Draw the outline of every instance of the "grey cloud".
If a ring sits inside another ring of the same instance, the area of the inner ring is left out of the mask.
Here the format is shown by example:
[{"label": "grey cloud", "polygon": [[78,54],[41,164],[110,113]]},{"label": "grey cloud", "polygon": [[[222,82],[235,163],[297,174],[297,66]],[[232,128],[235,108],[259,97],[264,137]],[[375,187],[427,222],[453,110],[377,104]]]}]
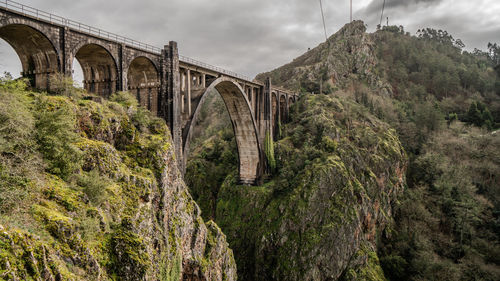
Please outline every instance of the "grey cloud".
[{"label": "grey cloud", "polygon": [[[412,7],[420,5],[436,5],[442,2],[444,0],[386,0],[384,9],[399,9]],[[383,4],[383,0],[373,0],[366,8],[366,13],[370,13],[379,12],[380,14]]]},{"label": "grey cloud", "polygon": [[[174,0],[94,0],[78,1],[56,0],[17,0],[34,7],[147,43],[161,47],[171,40],[177,41],[180,53],[205,62],[250,76],[275,68],[290,61],[304,52],[310,47],[315,47],[324,40],[319,4],[318,0]],[[418,27],[436,26],[445,29],[451,27],[455,37],[462,38],[468,46],[484,41],[487,36],[494,37],[496,29],[491,26],[499,26],[500,19],[496,18],[484,23],[475,23],[469,20],[471,16],[458,18],[457,14],[446,11],[430,12],[424,17],[414,15],[415,11],[436,6],[448,0],[386,0],[387,13],[393,23],[402,24],[410,30]],[[334,33],[349,20],[349,1],[323,0],[328,34]],[[363,5],[354,0],[355,18],[364,20],[373,29],[379,21],[382,0],[365,1]],[[17,58],[1,58],[0,65],[0,72],[17,62]],[[474,34],[474,25],[483,29],[489,24],[491,32]],[[472,27],[460,27],[462,20]],[[5,48],[0,45],[0,55]]]}]

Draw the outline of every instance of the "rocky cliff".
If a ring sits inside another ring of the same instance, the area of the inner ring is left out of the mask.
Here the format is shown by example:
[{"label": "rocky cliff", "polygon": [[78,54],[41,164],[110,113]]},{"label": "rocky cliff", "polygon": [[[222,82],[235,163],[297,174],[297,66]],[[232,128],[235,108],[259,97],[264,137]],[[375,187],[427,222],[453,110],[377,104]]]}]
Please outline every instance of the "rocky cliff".
[{"label": "rocky cliff", "polygon": [[404,188],[406,164],[406,156],[394,130],[366,112],[362,107],[350,101],[325,95],[306,95],[295,106],[293,121],[284,126],[284,138],[275,143],[277,170],[271,180],[263,186],[253,187],[235,185],[234,177],[229,176],[219,191],[216,212],[216,220],[226,234],[237,259],[240,280],[353,280],[385,280],[376,255],[376,240],[385,233],[385,228],[391,220],[392,206]]},{"label": "rocky cliff", "polygon": [[192,199],[175,164],[170,134],[164,122],[134,104],[133,99],[124,93],[116,94],[112,101],[105,101],[98,98],[84,99],[54,96],[26,91],[22,82],[2,81],[0,88],[0,194],[0,280],[236,280],[236,267],[232,252],[228,247],[225,236],[214,222],[203,222],[198,205]]},{"label": "rocky cliff", "polygon": [[270,77],[273,84],[290,89],[300,90],[312,93],[319,93],[320,89],[324,93],[330,93],[338,89],[342,89],[349,85],[349,81],[362,79],[366,81],[371,85],[386,91],[391,91],[389,87],[379,79],[376,68],[377,60],[374,53],[376,48],[373,40],[370,35],[366,32],[366,28],[363,22],[358,20],[344,26],[337,32],[329,37],[327,41],[310,50],[292,61],[272,71],[259,74],[256,78],[257,80],[264,81],[266,77]]},{"label": "rocky cliff", "polygon": [[[281,136],[273,143],[276,166],[263,186],[236,186],[236,172],[230,173],[218,190],[204,183],[214,165],[220,171],[222,166],[233,167],[228,161],[229,139],[219,136],[210,137],[197,151],[204,151],[189,161],[187,175],[193,194],[198,194],[197,198],[215,220],[227,236],[238,265],[238,275],[241,280],[386,280],[377,255],[377,240],[390,234],[393,210],[404,189],[407,158],[396,131],[346,94],[352,87],[353,81],[363,81],[377,91],[384,92],[385,85],[376,75],[375,47],[362,22],[356,21],[344,27],[325,42],[288,64],[268,73],[259,74],[258,79],[270,76],[273,84],[317,94],[303,93],[290,112],[291,120],[283,122]],[[211,192],[208,196],[203,191],[209,188]],[[323,94],[318,94],[321,85]],[[224,151],[215,147],[225,147]]]}]

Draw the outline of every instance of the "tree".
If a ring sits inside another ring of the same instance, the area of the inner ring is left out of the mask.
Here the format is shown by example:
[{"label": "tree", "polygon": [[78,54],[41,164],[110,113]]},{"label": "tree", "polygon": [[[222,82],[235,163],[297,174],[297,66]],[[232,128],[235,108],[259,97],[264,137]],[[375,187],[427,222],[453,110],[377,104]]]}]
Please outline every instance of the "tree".
[{"label": "tree", "polygon": [[491,61],[492,61],[495,66],[500,65],[500,45],[499,45],[495,43],[488,43],[487,48],[488,46],[488,54]]},{"label": "tree", "polygon": [[482,116],[481,115],[481,111],[479,110],[477,102],[473,101],[470,105],[466,115],[466,122],[479,126],[481,125]]}]

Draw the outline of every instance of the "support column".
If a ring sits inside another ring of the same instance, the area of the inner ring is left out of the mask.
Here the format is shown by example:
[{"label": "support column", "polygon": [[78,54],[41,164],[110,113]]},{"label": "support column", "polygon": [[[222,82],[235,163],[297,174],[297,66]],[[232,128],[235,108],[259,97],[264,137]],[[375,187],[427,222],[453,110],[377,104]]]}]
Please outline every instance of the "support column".
[{"label": "support column", "polygon": [[206,74],[202,73],[202,87],[205,88],[206,88]]},{"label": "support column", "polygon": [[275,137],[276,135],[276,139],[274,140],[278,140],[279,136],[279,128],[281,121],[281,106],[280,101],[281,103],[280,97],[281,99],[281,93],[278,91],[276,91],[276,116],[274,121],[275,121],[274,131],[275,130],[276,130]]},{"label": "support column", "polygon": [[126,74],[124,70],[126,67],[124,64],[124,56],[123,54],[126,47],[125,44],[120,44],[119,51],[119,70],[117,80],[117,84],[116,86],[118,91],[126,91],[128,90],[127,79]]},{"label": "support column", "polygon": [[187,107],[187,113],[188,119],[191,114],[191,89],[192,79],[190,69],[187,69],[186,76],[186,89]]},{"label": "support column", "polygon": [[186,111],[186,75],[184,71],[180,70],[180,110],[181,114],[184,114]]},{"label": "support column", "polygon": [[70,51],[68,42],[68,38],[69,28],[65,26],[60,29],[60,46],[62,53],[61,60],[62,60],[60,72],[64,74],[66,76],[72,76],[72,68],[73,58]]},{"label": "support column", "polygon": [[272,97],[271,82],[271,78],[269,77],[265,80],[264,87],[264,101],[263,99],[264,105],[264,114],[263,118],[266,123],[265,127],[267,131],[268,129],[271,136],[273,135],[272,121]]},{"label": "support column", "polygon": [[170,41],[168,45],[165,45],[162,51],[162,72],[160,102],[160,115],[166,120],[172,135],[177,163],[180,170],[184,170],[183,166],[182,141],[181,115],[180,108],[180,82],[179,61],[179,57],[177,43],[174,41]]}]

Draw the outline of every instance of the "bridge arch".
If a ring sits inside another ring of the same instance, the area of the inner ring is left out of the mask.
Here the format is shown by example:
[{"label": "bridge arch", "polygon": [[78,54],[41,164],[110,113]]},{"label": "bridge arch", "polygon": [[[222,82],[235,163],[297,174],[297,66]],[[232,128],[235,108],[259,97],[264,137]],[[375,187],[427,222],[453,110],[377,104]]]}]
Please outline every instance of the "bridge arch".
[{"label": "bridge arch", "polygon": [[104,97],[108,97],[117,90],[118,72],[116,61],[110,52],[103,46],[93,43],[92,43],[82,45],[76,52],[75,57],[82,68],[84,79],[83,84],[85,89],[89,92],[97,94]]},{"label": "bridge arch", "polygon": [[232,124],[238,150],[239,168],[239,177],[240,183],[249,184],[254,184],[259,178],[263,167],[261,161],[260,145],[255,121],[248,98],[240,85],[232,79],[227,77],[221,77],[214,80],[207,88],[202,95],[200,100],[189,123],[186,128],[187,132],[183,142],[183,155],[184,167],[189,155],[190,141],[192,130],[200,112],[205,99],[210,91],[217,90],[224,102],[228,111]]},{"label": "bridge arch", "polygon": [[131,61],[127,71],[128,90],[132,93],[136,95],[139,104],[147,108],[156,115],[158,111],[158,102],[160,83],[160,77],[159,72],[156,66],[149,58],[142,56],[138,56]]},{"label": "bridge arch", "polygon": [[272,120],[271,123],[273,130],[273,138],[275,141],[278,137],[278,98],[277,93],[273,91],[271,95],[271,111],[272,109],[271,116]]},{"label": "bridge arch", "polygon": [[280,115],[280,121],[282,124],[286,122],[288,117],[288,106],[286,96],[283,94],[281,94],[279,99]]},{"label": "bridge arch", "polygon": [[0,26],[0,37],[8,43],[14,50],[17,54],[21,62],[23,72],[23,76],[29,79],[31,86],[41,89],[50,89],[50,79],[51,75],[59,71],[60,67],[59,55],[52,41],[42,32],[36,28],[26,24],[18,23],[12,23]]}]

